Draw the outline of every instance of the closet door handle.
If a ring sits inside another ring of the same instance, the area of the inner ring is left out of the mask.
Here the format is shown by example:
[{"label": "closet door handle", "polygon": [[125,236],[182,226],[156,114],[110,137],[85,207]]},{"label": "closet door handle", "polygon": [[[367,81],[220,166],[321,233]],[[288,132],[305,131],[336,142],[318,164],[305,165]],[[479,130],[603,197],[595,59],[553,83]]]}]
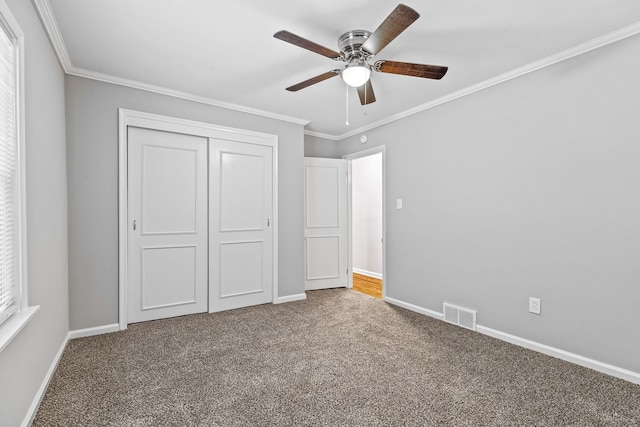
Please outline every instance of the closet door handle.
[{"label": "closet door handle", "polygon": [[136,220],[133,220],[133,229],[135,232],[136,228]]},{"label": "closet door handle", "polygon": [[271,219],[267,218],[267,227],[270,227],[270,220]]}]

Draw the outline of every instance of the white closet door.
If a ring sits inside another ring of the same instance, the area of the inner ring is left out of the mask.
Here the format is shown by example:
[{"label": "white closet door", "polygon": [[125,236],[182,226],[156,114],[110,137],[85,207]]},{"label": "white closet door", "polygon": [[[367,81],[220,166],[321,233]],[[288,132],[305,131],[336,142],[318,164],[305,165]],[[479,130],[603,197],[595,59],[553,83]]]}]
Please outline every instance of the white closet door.
[{"label": "white closet door", "polygon": [[207,311],[208,226],[207,212],[207,138],[142,128],[128,127],[128,180],[129,234],[128,323],[138,322]]},{"label": "white closet door", "polygon": [[346,189],[347,171],[346,160],[322,158],[305,158],[305,290],[313,290],[348,286],[347,219],[347,194]]},{"label": "white closet door", "polygon": [[273,237],[272,218],[273,166],[272,147],[234,141],[211,139],[210,146],[210,258],[209,277],[210,285],[209,312],[219,311],[272,302],[273,296]]}]

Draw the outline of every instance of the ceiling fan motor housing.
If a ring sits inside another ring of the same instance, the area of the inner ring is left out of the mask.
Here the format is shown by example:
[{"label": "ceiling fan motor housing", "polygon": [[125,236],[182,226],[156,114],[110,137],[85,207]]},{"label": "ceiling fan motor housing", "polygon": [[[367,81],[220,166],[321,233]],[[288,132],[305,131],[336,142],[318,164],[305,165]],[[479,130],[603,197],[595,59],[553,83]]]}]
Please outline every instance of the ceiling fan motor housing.
[{"label": "ceiling fan motor housing", "polygon": [[371,31],[361,30],[353,30],[343,34],[338,40],[338,44],[340,51],[344,57],[345,61],[350,64],[366,62],[372,55],[361,49],[361,47],[371,35]]}]

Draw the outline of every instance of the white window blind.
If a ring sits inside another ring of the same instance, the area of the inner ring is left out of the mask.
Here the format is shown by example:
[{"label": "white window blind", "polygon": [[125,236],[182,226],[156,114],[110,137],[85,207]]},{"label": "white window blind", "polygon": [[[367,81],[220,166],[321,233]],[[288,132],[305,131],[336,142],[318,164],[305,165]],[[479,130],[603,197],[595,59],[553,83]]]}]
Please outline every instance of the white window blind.
[{"label": "white window blind", "polygon": [[17,309],[19,287],[17,269],[18,210],[17,183],[17,122],[17,49],[16,45],[5,29],[0,24],[0,324],[8,319]]}]

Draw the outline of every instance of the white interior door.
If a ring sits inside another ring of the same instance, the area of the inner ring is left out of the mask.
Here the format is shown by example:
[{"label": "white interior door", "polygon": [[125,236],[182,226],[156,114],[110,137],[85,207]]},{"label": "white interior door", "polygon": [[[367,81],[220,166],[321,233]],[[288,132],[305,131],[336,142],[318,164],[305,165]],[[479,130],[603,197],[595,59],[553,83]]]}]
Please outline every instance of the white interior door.
[{"label": "white interior door", "polygon": [[305,158],[305,290],[313,290],[348,286],[348,271],[347,234],[348,230],[347,215],[347,160],[322,158]]},{"label": "white interior door", "polygon": [[207,311],[208,226],[207,212],[207,138],[142,128],[128,127],[128,205],[129,209],[128,256],[129,273],[128,284],[128,323],[138,322]]},{"label": "white interior door", "polygon": [[272,147],[235,141],[211,139],[210,150],[210,268],[210,289],[209,308],[210,312],[218,311],[272,302],[273,296],[273,241],[272,214],[273,170]]}]

